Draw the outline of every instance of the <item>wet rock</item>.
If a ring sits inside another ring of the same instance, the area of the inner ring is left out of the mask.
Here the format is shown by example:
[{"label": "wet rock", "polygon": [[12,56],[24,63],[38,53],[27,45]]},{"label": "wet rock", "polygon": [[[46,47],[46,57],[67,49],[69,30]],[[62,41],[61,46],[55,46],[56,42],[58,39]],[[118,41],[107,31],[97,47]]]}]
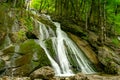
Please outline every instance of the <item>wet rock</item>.
[{"label": "wet rock", "polygon": [[[9,61],[10,61],[11,58],[14,53],[15,47],[14,45],[10,45],[8,46],[2,50],[1,51],[1,56],[0,54],[1,58],[2,59],[7,63]],[[7,65],[9,65],[8,63]]]},{"label": "wet rock", "polygon": [[120,76],[111,75],[103,74],[101,75],[87,75],[88,79],[91,80],[120,80]]},{"label": "wet rock", "polygon": [[10,38],[13,43],[15,43],[17,40],[17,35],[18,37],[17,32],[12,32],[8,35],[10,35]]},{"label": "wet rock", "polygon": [[3,70],[5,69],[5,61],[1,59],[0,60],[0,73],[4,71]]},{"label": "wet rock", "polygon": [[14,77],[4,76],[0,78],[0,80],[32,80],[28,77]]},{"label": "wet rock", "polygon": [[86,75],[85,75],[81,73],[77,73],[74,77],[74,80],[89,80]]},{"label": "wet rock", "polygon": [[14,53],[10,58],[10,63],[9,67],[6,71],[6,75],[10,75],[12,71],[12,73],[15,77],[16,76],[28,76],[31,72],[40,67],[45,66],[49,66],[50,64],[49,60],[44,51],[40,46],[41,45],[37,44],[34,40],[26,40],[25,42],[17,46],[17,48],[15,45],[15,49]]},{"label": "wet rock", "polygon": [[98,53],[98,58],[100,62],[104,65],[103,69],[104,69],[106,73],[115,74],[120,74],[120,60],[119,56],[112,51],[112,50],[105,46],[101,47],[100,46]]},{"label": "wet rock", "polygon": [[[70,33],[69,33],[71,38],[73,39],[71,40],[74,40],[78,46],[85,54],[90,60],[91,62],[97,65],[99,64],[99,62],[95,53],[90,46],[89,43],[88,43],[84,40],[83,40],[80,38]],[[96,40],[97,40],[96,36],[95,39]]]},{"label": "wet rock", "polygon": [[5,32],[0,31],[0,44],[2,44],[5,38],[6,34]]},{"label": "wet rock", "polygon": [[38,39],[36,35],[33,33],[29,31],[27,32],[26,33],[26,37],[29,39]]},{"label": "wet rock", "polygon": [[38,69],[32,73],[30,75],[31,79],[39,78],[40,79],[45,79],[49,80],[53,78],[55,74],[54,70],[50,67],[48,66],[43,66],[45,67],[40,67],[42,68]]},{"label": "wet rock", "polygon": [[15,49],[15,46],[11,44],[11,45],[8,46],[1,51],[5,54],[2,55],[8,55],[6,54],[14,53]]},{"label": "wet rock", "polygon": [[13,32],[9,33],[10,39],[13,43],[22,42],[26,40],[26,37],[24,31],[21,30],[17,32]]}]

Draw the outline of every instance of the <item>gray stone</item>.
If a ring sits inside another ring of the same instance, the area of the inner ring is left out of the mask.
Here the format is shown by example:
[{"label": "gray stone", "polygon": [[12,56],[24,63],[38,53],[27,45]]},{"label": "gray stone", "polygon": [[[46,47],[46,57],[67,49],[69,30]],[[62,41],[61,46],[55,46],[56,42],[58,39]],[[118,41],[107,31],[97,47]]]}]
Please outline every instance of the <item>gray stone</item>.
[{"label": "gray stone", "polygon": [[0,60],[0,72],[4,70],[5,68],[5,61],[1,59]]},{"label": "gray stone", "polygon": [[51,67],[47,66],[43,66],[45,67],[40,67],[42,68],[38,69],[32,73],[30,75],[31,79],[38,79],[36,78],[43,79],[48,79],[48,80],[53,78],[55,76],[55,72],[54,71]]},{"label": "gray stone", "polygon": [[120,59],[116,53],[115,55],[115,52],[110,49],[106,46],[102,46],[104,47],[100,47],[98,51],[98,58],[101,63],[105,66],[104,69],[106,73],[115,74],[120,74]]}]

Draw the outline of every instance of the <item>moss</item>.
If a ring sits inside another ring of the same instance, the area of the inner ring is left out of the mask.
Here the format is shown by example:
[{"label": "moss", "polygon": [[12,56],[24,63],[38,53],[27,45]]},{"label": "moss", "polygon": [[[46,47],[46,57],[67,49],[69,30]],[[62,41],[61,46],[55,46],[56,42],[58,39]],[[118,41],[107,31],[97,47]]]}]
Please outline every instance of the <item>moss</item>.
[{"label": "moss", "polygon": [[50,38],[46,40],[45,39],[45,44],[50,53],[51,56],[55,59],[56,59],[56,54],[54,49],[53,48],[52,40]]},{"label": "moss", "polygon": [[117,70],[117,66],[116,68],[117,64],[111,61],[112,62],[108,62],[110,63],[105,67],[105,72],[111,74],[117,74],[119,67]]},{"label": "moss", "polygon": [[81,37],[86,36],[87,33],[83,31],[83,29],[79,26],[71,22],[67,21],[65,21],[61,22],[62,27],[61,25],[61,27],[64,31],[73,33],[74,34]]},{"label": "moss", "polygon": [[[28,40],[26,41],[22,44],[20,46],[20,51],[18,52],[24,53],[22,54],[33,53],[41,47],[37,44],[36,44],[34,40]],[[41,52],[41,51],[40,50],[40,52]]]},{"label": "moss", "polygon": [[56,26],[54,25],[55,24],[50,21],[51,20],[46,19],[46,17],[39,16],[31,14],[30,15],[35,19],[36,19],[47,26],[51,27],[55,32],[56,30]]},{"label": "moss", "polygon": [[0,74],[1,72],[5,67],[5,61],[1,59],[0,60]]},{"label": "moss", "polygon": [[17,42],[24,41],[26,38],[25,31],[21,29],[21,31],[20,29],[17,33]]},{"label": "moss", "polygon": [[120,41],[116,38],[114,38],[113,37],[112,42],[116,47],[119,47],[120,45]]},{"label": "moss", "polygon": [[105,59],[105,62],[109,63],[109,62],[113,60],[107,57],[103,59]]},{"label": "moss", "polygon": [[2,50],[4,54],[4,55],[12,53],[14,53],[15,49],[15,46],[10,46]]},{"label": "moss", "polygon": [[45,51],[41,48],[39,44],[38,44],[33,40],[26,40],[25,42],[21,44],[19,49],[17,53],[16,53],[12,56],[11,61],[12,67],[17,67],[17,68],[14,73],[14,75],[27,75],[29,74],[36,69],[43,66],[50,66],[50,62],[46,54],[45,55]]},{"label": "moss", "polygon": [[10,10],[8,9],[10,9],[10,5],[5,3],[1,3],[3,4],[0,4],[0,30],[4,30],[6,32],[7,31],[6,27],[8,27],[8,28],[12,26],[13,22],[14,19],[10,18],[8,14]]}]

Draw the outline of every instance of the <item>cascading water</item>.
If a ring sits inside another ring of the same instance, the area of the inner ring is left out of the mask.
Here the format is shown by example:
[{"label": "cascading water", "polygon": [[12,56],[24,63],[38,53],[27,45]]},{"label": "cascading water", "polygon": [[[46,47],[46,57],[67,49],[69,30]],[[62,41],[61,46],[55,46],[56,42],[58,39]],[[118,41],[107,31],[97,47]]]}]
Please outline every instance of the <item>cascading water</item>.
[{"label": "cascading water", "polygon": [[[50,16],[43,14],[42,15],[36,14],[36,12],[35,11],[31,11],[34,15],[43,16],[46,18],[52,23],[56,26],[56,31],[51,28],[48,26],[47,26],[36,19],[32,18],[34,20],[36,28],[37,27],[39,27],[39,30],[40,34],[38,43],[40,44],[40,45],[44,50],[50,61],[52,66],[55,71],[56,76],[70,76],[74,75],[73,67],[74,65],[76,69],[77,67],[77,71],[82,72],[86,74],[96,73],[95,72],[95,71],[92,65],[91,66],[91,62],[88,59],[84,54],[73,41],[69,38],[65,32],[61,30],[60,25],[58,22],[53,22],[50,17]],[[53,52],[54,50],[54,53],[50,53],[52,52],[47,48],[47,44],[46,42],[47,40],[51,40],[52,44],[53,45],[50,45]],[[31,2],[31,0],[26,0],[25,2],[27,6],[26,10],[29,10]],[[55,54],[54,55],[54,56],[51,55]]]},{"label": "cascading water", "polygon": [[[51,63],[53,68],[54,68],[56,75],[57,76],[70,76],[74,75],[74,73],[72,69],[73,66],[77,66],[75,67],[80,69],[78,70],[86,74],[96,73],[95,72],[95,71],[93,67],[92,68],[91,63],[85,55],[81,51],[73,41],[69,38],[65,32],[61,30],[60,25],[59,23],[51,21],[49,16],[48,19],[56,26],[56,30],[54,33],[54,30],[53,30],[49,27],[44,24],[43,24],[37,20],[34,19],[35,23],[37,23],[37,25],[39,25],[40,36],[39,37],[39,43],[42,48],[43,48]],[[52,58],[54,57],[50,55],[54,53],[50,53],[49,49],[47,48],[46,43],[45,41],[48,40],[49,38],[52,42],[52,45],[51,50],[52,48],[55,53],[55,57],[54,55],[55,58]]]}]

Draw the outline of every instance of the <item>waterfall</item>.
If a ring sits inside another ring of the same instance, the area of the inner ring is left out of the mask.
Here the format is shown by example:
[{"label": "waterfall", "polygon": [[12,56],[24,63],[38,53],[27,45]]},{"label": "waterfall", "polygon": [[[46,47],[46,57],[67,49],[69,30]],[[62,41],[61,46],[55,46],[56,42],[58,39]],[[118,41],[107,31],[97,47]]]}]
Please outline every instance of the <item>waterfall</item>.
[{"label": "waterfall", "polygon": [[[39,25],[39,33],[40,31],[39,42],[40,46],[43,48],[51,63],[51,64],[55,71],[56,76],[70,76],[74,75],[74,71],[72,70],[72,66],[75,66],[80,69],[78,70],[86,74],[96,73],[95,72],[95,71],[93,67],[92,68],[91,63],[85,55],[78,47],[67,35],[64,31],[61,30],[60,23],[56,22],[53,22],[50,18],[49,16],[45,16],[49,18],[47,19],[50,20],[56,27],[56,31],[55,31],[51,28],[42,23],[35,19],[34,18],[35,23],[38,23],[35,25]],[[46,43],[46,39],[47,40],[50,39],[52,43],[51,48],[55,53],[54,59],[51,55],[52,54],[47,47]]]}]

